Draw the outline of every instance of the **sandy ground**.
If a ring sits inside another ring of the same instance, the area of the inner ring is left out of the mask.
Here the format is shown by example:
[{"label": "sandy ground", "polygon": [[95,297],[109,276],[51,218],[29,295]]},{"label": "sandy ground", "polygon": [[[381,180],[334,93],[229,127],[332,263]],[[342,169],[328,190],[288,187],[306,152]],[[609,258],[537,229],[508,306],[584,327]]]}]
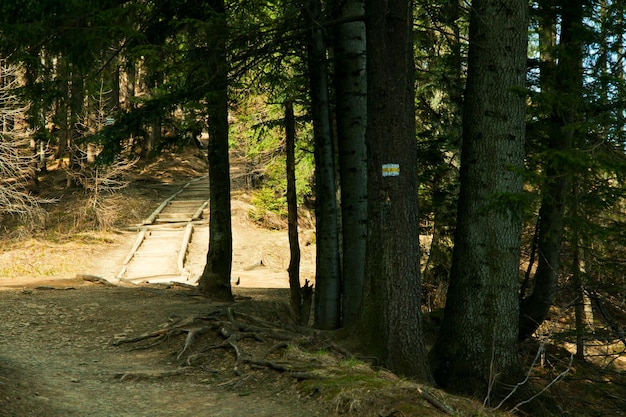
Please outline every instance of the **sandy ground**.
[{"label": "sandy ground", "polygon": [[[206,371],[201,368],[181,366],[175,359],[175,351],[180,348],[182,342],[161,345],[158,349],[140,350],[110,344],[116,337],[138,334],[157,329],[173,317],[201,314],[211,307],[204,299],[190,296],[188,292],[155,288],[126,288],[104,287],[73,280],[57,281],[58,289],[39,287],[0,291],[0,415],[5,416],[202,416],[326,416],[324,408],[299,393],[292,378],[270,371],[251,372],[246,378],[237,377],[232,370],[233,356],[226,353],[210,362],[212,370]],[[254,292],[246,294],[244,290],[237,290],[240,296],[255,296]]]}]

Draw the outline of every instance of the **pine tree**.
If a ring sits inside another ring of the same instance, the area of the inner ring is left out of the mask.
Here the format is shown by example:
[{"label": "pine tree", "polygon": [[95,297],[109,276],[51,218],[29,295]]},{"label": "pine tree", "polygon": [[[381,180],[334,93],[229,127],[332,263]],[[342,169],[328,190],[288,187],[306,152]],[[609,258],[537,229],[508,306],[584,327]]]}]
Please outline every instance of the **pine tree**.
[{"label": "pine tree", "polygon": [[[537,250],[539,254],[537,270],[534,279],[534,288],[530,296],[522,300],[520,315],[520,338],[524,339],[530,336],[545,319],[556,295],[560,265],[561,247],[564,230],[564,222],[566,199],[570,192],[571,166],[568,162],[573,147],[581,110],[580,105],[582,98],[582,46],[580,38],[583,10],[581,1],[565,1],[557,5],[562,12],[560,30],[558,57],[551,56],[555,51],[548,49],[544,52],[549,57],[542,59],[541,87],[544,94],[551,97],[552,107],[548,129],[547,159],[544,165],[545,176],[541,188],[542,201],[537,225],[538,231]],[[555,29],[552,25],[556,20],[553,9],[549,8],[542,13],[547,14],[543,23],[549,26],[541,29],[547,34],[542,37],[550,42]]]},{"label": "pine tree", "polygon": [[347,326],[355,323],[361,310],[364,276],[367,229],[367,160],[365,138],[367,118],[366,49],[365,23],[358,18],[363,16],[363,0],[350,0],[335,3],[335,19],[355,19],[337,26],[334,33],[333,54],[334,58],[335,114],[338,138],[341,206],[342,252],[342,325]]},{"label": "pine tree", "polygon": [[437,383],[449,390],[484,397],[493,389],[494,394],[502,394],[508,383],[516,380],[519,365],[516,346],[519,309],[517,295],[522,218],[519,204],[522,190],[521,172],[524,156],[525,104],[523,90],[525,86],[527,34],[527,3],[522,0],[507,2],[507,7],[490,0],[473,1],[470,22],[470,46],[463,118],[463,138],[460,179],[461,185],[450,281],[443,322],[436,342],[431,351],[431,366]]},{"label": "pine tree", "polygon": [[229,147],[228,100],[228,74],[229,68],[226,49],[228,28],[226,22],[226,12],[223,0],[213,0],[209,3],[212,10],[210,21],[213,38],[207,39],[213,47],[208,56],[207,69],[210,73],[208,77],[207,106],[209,137],[208,152],[210,191],[210,232],[207,262],[199,281],[199,290],[206,296],[217,301],[233,301],[231,286],[232,240]]},{"label": "pine tree", "polygon": [[359,326],[363,340],[385,366],[395,372],[429,381],[425,346],[421,327],[419,233],[418,213],[417,142],[415,136],[415,109],[412,2],[404,0],[381,1],[377,0],[365,0],[367,38],[367,91],[368,117],[366,134],[368,166],[368,224],[366,278],[362,315]]},{"label": "pine tree", "polygon": [[309,31],[308,50],[308,66],[310,83],[311,105],[315,143],[315,160],[316,178],[315,182],[316,202],[316,285],[314,306],[315,326],[322,329],[333,329],[340,326],[341,310],[340,264],[339,260],[338,209],[336,199],[333,135],[330,123],[330,103],[325,42],[320,24],[322,13],[320,0],[310,0],[307,5]]}]

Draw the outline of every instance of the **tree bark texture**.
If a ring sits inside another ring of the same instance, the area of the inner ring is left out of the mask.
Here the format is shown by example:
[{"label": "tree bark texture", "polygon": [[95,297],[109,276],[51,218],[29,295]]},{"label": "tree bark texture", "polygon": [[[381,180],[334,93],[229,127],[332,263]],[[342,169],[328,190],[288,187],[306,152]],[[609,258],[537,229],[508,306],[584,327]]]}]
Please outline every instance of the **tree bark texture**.
[{"label": "tree bark texture", "polygon": [[367,91],[368,117],[366,134],[368,166],[368,223],[366,281],[361,320],[359,324],[366,347],[380,359],[382,365],[398,373],[424,380],[429,379],[420,315],[420,258],[418,208],[417,142],[415,134],[414,69],[412,35],[412,13],[411,0],[366,0],[367,50]]},{"label": "tree bark texture", "polygon": [[449,390],[485,398],[491,386],[496,394],[506,387],[498,383],[509,383],[518,376],[517,329],[519,311],[518,281],[522,217],[520,203],[523,181],[521,174],[524,159],[525,99],[523,92],[525,85],[527,46],[527,1],[475,0],[472,4],[470,23],[470,43],[463,123],[463,133],[457,225],[450,280],[444,317],[439,336],[431,352],[431,365],[436,382]]},{"label": "tree bark texture", "polygon": [[308,50],[308,64],[315,148],[314,153],[315,160],[316,226],[316,282],[314,306],[314,326],[320,329],[334,329],[340,326],[341,310],[341,284],[339,255],[338,212],[336,197],[334,153],[330,115],[326,50],[323,34],[324,27],[320,26],[321,12],[321,0],[309,0],[307,8],[309,29]]},{"label": "tree bark texture", "polygon": [[[342,24],[337,27],[335,33],[334,52],[336,115],[339,155],[340,185],[341,189],[342,255],[342,326],[352,325],[357,321],[361,308],[364,278],[367,230],[367,151],[365,141],[367,117],[366,46],[365,24],[362,20]],[[335,3],[337,19],[364,15],[364,0],[345,0]]]},{"label": "tree bark texture", "polygon": [[293,311],[296,318],[296,322],[300,324],[307,324],[302,322],[302,292],[300,284],[300,262],[301,254],[298,237],[298,221],[296,179],[295,170],[296,166],[295,157],[295,120],[293,106],[293,102],[287,101],[285,104],[285,115],[284,120],[285,126],[286,148],[286,166],[287,188],[286,195],[288,210],[288,234],[290,250],[290,260],[288,268],[288,272],[290,289],[290,303]]},{"label": "tree bark texture", "polygon": [[208,149],[210,199],[209,248],[207,256],[207,262],[199,282],[199,289],[202,294],[215,301],[232,301],[231,277],[232,259],[232,238],[228,134],[229,130],[228,119],[228,65],[226,51],[226,26],[224,0],[212,0],[211,4],[215,13],[214,24],[220,26],[223,30],[214,32],[223,35],[211,40],[214,48],[208,64],[209,71],[214,71],[209,77],[207,103],[209,141]]},{"label": "tree bark texture", "polygon": [[[569,192],[570,169],[566,160],[572,149],[576,132],[576,123],[582,96],[582,44],[579,38],[582,28],[583,8],[582,3],[576,0],[563,0],[561,6],[562,13],[558,59],[558,64],[544,62],[542,69],[547,72],[541,76],[543,94],[551,96],[554,103],[550,120],[545,166],[545,176],[541,189],[542,197],[538,223],[538,264],[534,279],[534,289],[530,296],[522,300],[520,311],[520,340],[526,339],[531,336],[546,318],[556,295],[560,265],[561,248],[564,230],[564,220],[566,200]],[[549,57],[553,51],[546,51]]]}]

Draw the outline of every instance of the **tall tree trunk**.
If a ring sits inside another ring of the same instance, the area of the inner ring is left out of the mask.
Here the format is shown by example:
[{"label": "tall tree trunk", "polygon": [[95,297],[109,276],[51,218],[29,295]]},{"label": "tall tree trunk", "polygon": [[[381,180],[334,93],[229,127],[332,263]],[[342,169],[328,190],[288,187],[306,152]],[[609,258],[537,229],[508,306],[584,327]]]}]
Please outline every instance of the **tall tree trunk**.
[{"label": "tall tree trunk", "polygon": [[[57,76],[60,83],[60,89],[61,97],[55,101],[55,118],[58,124],[58,129],[56,135],[58,140],[57,143],[58,144],[55,156],[55,159],[62,159],[68,148],[68,144],[70,133],[70,104],[69,100],[70,94],[70,81],[71,73],[69,67],[69,65],[63,57],[58,59]],[[44,120],[43,111],[40,120]]]},{"label": "tall tree trunk", "polygon": [[[55,108],[56,106],[56,113],[55,118],[58,122],[58,126],[55,125],[56,129],[55,133],[57,140],[57,144],[58,144],[56,152],[55,159],[62,159],[68,148],[69,135],[70,133],[68,111],[69,107],[68,102],[62,99],[56,101]],[[69,86],[67,82],[61,82],[61,91],[66,98],[69,94]]]},{"label": "tall tree trunk", "polygon": [[[553,96],[554,103],[549,135],[547,158],[545,165],[545,177],[541,190],[542,199],[538,224],[538,264],[534,279],[534,289],[530,296],[522,300],[520,310],[519,336],[521,340],[530,337],[545,319],[556,295],[558,281],[566,199],[569,189],[569,181],[570,173],[566,159],[573,146],[576,129],[575,125],[582,95],[582,45],[579,34],[582,25],[583,11],[582,3],[577,0],[563,0],[560,5],[562,11],[560,45],[557,64],[553,80],[549,72],[545,79],[542,75],[542,87],[548,90],[544,92]],[[551,70],[551,66],[543,65],[546,71]]]},{"label": "tall tree trunk", "polygon": [[578,214],[578,186],[575,182],[572,187],[572,199],[570,207],[570,214],[574,221],[571,232],[571,241],[572,261],[571,278],[575,296],[575,306],[576,358],[582,362],[585,357],[585,336],[586,332],[585,307],[585,298],[583,282],[583,272],[581,269],[581,259],[580,238]]},{"label": "tall tree trunk", "polygon": [[[66,145],[67,145],[69,164],[70,171],[79,172],[82,170],[80,159],[81,155],[74,149],[74,145],[79,142],[82,136],[81,129],[84,129],[84,118],[86,110],[85,105],[85,101],[84,80],[82,71],[76,65],[72,65],[71,75],[70,98],[70,124],[68,132]],[[81,185],[71,176],[67,176],[67,187],[74,185]]]},{"label": "tall tree trunk", "polygon": [[140,155],[142,159],[146,159],[150,157],[155,148],[161,140],[161,117],[156,115],[152,115],[149,126],[147,134],[142,145],[141,153]]},{"label": "tall tree trunk", "polygon": [[[70,117],[71,123],[70,127],[71,131],[69,146],[71,146],[79,140],[82,135],[81,130],[83,127],[83,123],[86,109],[85,108],[84,80],[82,71],[74,66],[72,71],[70,95],[71,93],[71,103],[70,108],[71,112]],[[72,152],[70,149],[70,155]]]},{"label": "tall tree trunk", "polygon": [[120,96],[121,68],[119,63],[119,59],[117,57],[113,59],[111,67],[111,93],[107,101],[107,112],[106,116],[112,117],[115,113],[119,112],[120,108]]},{"label": "tall tree trunk", "polygon": [[334,329],[340,326],[341,312],[341,293],[338,226],[337,217],[338,213],[336,197],[334,153],[330,117],[326,49],[323,37],[323,29],[320,25],[321,13],[321,0],[309,0],[307,13],[310,30],[308,42],[308,65],[311,96],[311,108],[315,141],[315,148],[314,152],[316,169],[315,180],[316,204],[315,210],[316,218],[316,282],[314,308],[314,326],[321,329]]},{"label": "tall tree trunk", "polygon": [[414,72],[411,0],[366,0],[367,48],[367,93],[368,115],[366,136],[368,165],[368,225],[366,275],[363,309],[359,325],[364,343],[380,360],[382,365],[395,372],[425,380],[429,380],[429,375],[421,324],[420,251],[419,245],[417,147],[415,132]]},{"label": "tall tree trunk", "polygon": [[286,148],[286,165],[287,187],[286,195],[288,210],[288,232],[290,251],[290,260],[288,268],[288,272],[290,289],[290,303],[297,323],[305,325],[308,323],[308,312],[303,311],[303,306],[307,303],[303,303],[303,291],[300,284],[300,264],[301,254],[298,237],[298,213],[297,200],[296,179],[295,170],[296,166],[295,157],[295,120],[292,100],[285,102],[285,116],[284,120],[285,124]]},{"label": "tall tree trunk", "polygon": [[124,110],[129,111],[135,109],[136,105],[135,105],[137,77],[137,71],[136,62],[132,58],[128,57],[125,64],[125,69],[126,79],[124,87]]},{"label": "tall tree trunk", "polygon": [[230,189],[228,103],[228,64],[226,50],[226,35],[227,29],[224,0],[210,0],[214,13],[212,21],[216,28],[214,32],[220,35],[211,40],[213,48],[208,64],[209,71],[214,71],[209,77],[207,101],[207,110],[209,121],[208,129],[209,133],[208,154],[210,194],[210,220],[209,227],[210,231],[209,246],[206,265],[199,281],[199,289],[202,294],[215,301],[232,301],[231,277],[232,259],[232,235]]},{"label": "tall tree trunk", "polygon": [[[365,22],[355,21],[339,25],[335,32],[334,52],[336,116],[338,139],[341,197],[342,242],[342,325],[346,326],[356,323],[360,312],[363,291],[367,230],[367,160],[365,138],[367,115],[366,48]],[[335,14],[337,19],[355,17],[364,15],[364,0],[348,0],[337,3]]]},{"label": "tall tree trunk", "polygon": [[450,280],[444,317],[438,338],[431,352],[431,364],[437,383],[449,390],[485,398],[490,392],[501,393],[509,385],[500,385],[514,381],[518,373],[517,344],[518,305],[518,279],[522,217],[520,202],[523,182],[521,174],[524,157],[525,101],[521,91],[525,86],[527,43],[527,2],[523,0],[508,1],[505,8],[502,1],[476,0],[472,2],[470,22],[470,43],[463,123],[463,137],[460,178],[461,184]]}]

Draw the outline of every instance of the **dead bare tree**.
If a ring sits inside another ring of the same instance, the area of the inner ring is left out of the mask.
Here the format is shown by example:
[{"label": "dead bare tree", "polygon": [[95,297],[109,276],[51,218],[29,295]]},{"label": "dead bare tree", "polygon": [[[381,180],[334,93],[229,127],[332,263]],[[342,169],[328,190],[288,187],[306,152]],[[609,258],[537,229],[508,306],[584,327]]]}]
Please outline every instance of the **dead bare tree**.
[{"label": "dead bare tree", "polygon": [[[86,203],[78,215],[81,222],[91,222],[100,229],[108,229],[115,219],[119,202],[115,199],[119,191],[127,187],[130,183],[128,176],[138,159],[130,159],[121,156],[110,164],[94,164],[82,163],[87,160],[87,155],[84,157],[80,157],[80,169],[66,169],[66,174],[71,181],[80,185],[83,189],[87,198]],[[76,153],[83,153],[77,147]]]},{"label": "dead bare tree", "polygon": [[46,212],[42,205],[53,201],[43,199],[33,194],[33,189],[37,184],[37,176],[36,157],[29,150],[29,139],[34,132],[28,130],[25,118],[28,106],[21,102],[15,91],[20,82],[20,68],[0,60],[0,225],[8,218],[19,218],[31,227],[41,223],[45,218]]},{"label": "dead bare tree", "polygon": [[118,208],[119,191],[130,185],[129,174],[138,160],[125,154],[117,157],[113,162],[104,164],[97,161],[97,157],[102,150],[102,146],[95,143],[89,138],[101,130],[108,124],[108,109],[107,104],[112,90],[105,90],[102,84],[96,95],[89,97],[90,105],[83,109],[86,113],[79,116],[79,121],[75,123],[76,132],[81,136],[81,144],[71,144],[70,153],[74,156],[73,163],[63,167],[68,180],[68,184],[75,184],[83,189],[86,200],[85,204],[77,214],[79,223],[89,223],[100,229],[108,229],[115,220]]}]

